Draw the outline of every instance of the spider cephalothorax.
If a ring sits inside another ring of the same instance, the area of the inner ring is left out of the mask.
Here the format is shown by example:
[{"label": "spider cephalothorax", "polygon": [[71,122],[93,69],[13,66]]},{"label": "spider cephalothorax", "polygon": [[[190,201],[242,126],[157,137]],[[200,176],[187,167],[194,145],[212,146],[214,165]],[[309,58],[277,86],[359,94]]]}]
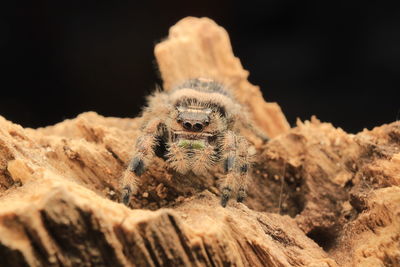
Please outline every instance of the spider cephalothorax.
[{"label": "spider cephalothorax", "polygon": [[143,173],[154,156],[158,156],[164,159],[172,170],[181,175],[196,176],[207,176],[219,164],[223,164],[225,172],[225,177],[221,184],[221,205],[225,207],[233,191],[237,193],[237,201],[244,201],[247,176],[249,165],[247,152],[248,148],[246,139],[239,135],[239,128],[249,124],[245,111],[225,89],[221,84],[209,79],[192,79],[169,92],[157,92],[149,98],[149,105],[144,109],[143,116],[142,136],[138,137],[133,157],[122,179],[122,200],[125,204],[129,203],[131,194],[137,189],[137,180]]}]

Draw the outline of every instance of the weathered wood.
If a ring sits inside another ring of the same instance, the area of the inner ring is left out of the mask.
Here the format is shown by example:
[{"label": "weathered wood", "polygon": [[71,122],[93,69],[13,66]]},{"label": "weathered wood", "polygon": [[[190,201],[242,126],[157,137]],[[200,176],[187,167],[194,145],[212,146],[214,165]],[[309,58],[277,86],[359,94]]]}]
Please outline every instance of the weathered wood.
[{"label": "weathered wood", "polygon": [[204,181],[201,187],[193,187],[173,180],[161,159],[149,167],[150,171],[143,176],[139,191],[133,198],[131,209],[114,201],[117,197],[118,179],[125,168],[137,135],[140,119],[105,118],[92,112],[82,114],[74,119],[41,129],[25,129],[0,117],[0,266],[400,266],[400,121],[352,135],[314,118],[310,121],[300,122],[290,130],[279,108],[268,109],[258,89],[246,80],[248,74],[233,55],[226,32],[209,19],[186,18],[172,28],[168,39],[156,47],[156,54],[167,91],[174,83],[192,75],[214,75],[230,85],[235,94],[249,107],[258,126],[276,138],[265,144],[249,133],[247,137],[253,141],[257,154],[247,200],[242,204],[231,201],[225,209],[219,205],[218,179]]}]

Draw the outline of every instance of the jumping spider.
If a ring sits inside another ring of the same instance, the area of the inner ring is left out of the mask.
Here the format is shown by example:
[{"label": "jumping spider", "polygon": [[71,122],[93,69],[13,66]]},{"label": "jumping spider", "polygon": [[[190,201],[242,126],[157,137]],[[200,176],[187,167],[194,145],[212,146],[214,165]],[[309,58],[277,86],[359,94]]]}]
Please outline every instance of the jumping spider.
[{"label": "jumping spider", "polygon": [[209,175],[219,162],[223,164],[225,175],[220,187],[221,193],[221,205],[225,207],[233,192],[235,192],[237,201],[242,202],[246,195],[246,186],[249,167],[248,143],[246,139],[239,134],[241,128],[246,127],[265,140],[269,139],[251,124],[246,111],[229,93],[222,84],[209,79],[199,78],[189,80],[170,92],[160,91],[149,97],[148,106],[144,109],[143,116],[142,134],[137,140],[133,156],[121,180],[121,201],[127,205],[130,200],[132,193],[136,192],[139,177],[145,172],[146,168],[155,156],[165,159],[169,168],[178,174],[197,177]]}]

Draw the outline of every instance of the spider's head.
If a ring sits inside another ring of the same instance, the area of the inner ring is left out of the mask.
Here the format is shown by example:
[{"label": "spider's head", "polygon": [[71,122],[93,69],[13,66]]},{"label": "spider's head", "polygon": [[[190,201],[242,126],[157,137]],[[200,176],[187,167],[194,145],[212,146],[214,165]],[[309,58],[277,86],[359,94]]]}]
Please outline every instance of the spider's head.
[{"label": "spider's head", "polygon": [[192,140],[202,141],[206,144],[212,145],[218,136],[222,135],[230,126],[233,117],[227,111],[231,112],[234,105],[233,100],[220,84],[207,80],[199,79],[189,80],[190,81],[175,89],[171,94],[171,103],[175,106],[175,110],[172,114],[172,121],[171,128],[173,133],[172,138],[174,142],[181,142],[182,140],[191,144]]},{"label": "spider's head", "polygon": [[176,119],[178,124],[180,124],[184,130],[191,132],[202,132],[210,123],[210,116],[212,112],[210,108],[195,106],[183,107],[185,106],[178,106],[177,109],[178,113]]}]

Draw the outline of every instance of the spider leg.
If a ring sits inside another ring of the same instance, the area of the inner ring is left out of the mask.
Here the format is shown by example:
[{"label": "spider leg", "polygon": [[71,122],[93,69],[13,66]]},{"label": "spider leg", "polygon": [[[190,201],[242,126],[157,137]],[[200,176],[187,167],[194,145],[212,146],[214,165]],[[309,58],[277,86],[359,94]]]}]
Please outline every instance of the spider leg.
[{"label": "spider leg", "polygon": [[136,144],[132,159],[129,164],[127,169],[124,172],[120,181],[120,188],[121,196],[120,201],[126,205],[128,205],[130,201],[132,194],[136,193],[139,178],[146,170],[147,166],[153,158],[155,154],[155,150],[159,136],[159,129],[161,124],[162,124],[160,119],[154,119],[147,123],[143,130],[144,134],[138,138]]},{"label": "spider leg", "polygon": [[226,175],[221,185],[221,205],[226,208],[227,203],[231,197],[232,192],[235,188],[235,184],[237,179],[237,173],[235,172],[236,162],[236,153],[237,141],[236,135],[232,131],[228,131],[225,135],[223,139],[223,149],[226,153],[225,154],[223,164],[224,162],[224,168]]},{"label": "spider leg", "polygon": [[238,157],[238,167],[239,177],[238,182],[237,201],[239,202],[243,202],[247,195],[246,193],[247,189],[248,178],[248,174],[250,163],[250,157],[248,153],[248,148],[249,146],[247,140],[244,138],[239,138],[238,141],[238,147],[237,151]]},{"label": "spider leg", "polygon": [[243,202],[247,195],[246,193],[247,181],[248,164],[246,163],[240,167],[240,174],[238,183],[239,185],[237,195],[237,202]]},{"label": "spider leg", "polygon": [[221,204],[224,208],[231,197],[233,191],[236,191],[237,195],[237,202],[243,202],[246,196],[247,177],[248,167],[248,157],[247,150],[248,146],[247,142],[243,137],[237,136],[232,132],[229,131],[224,137],[224,143],[223,145],[226,152],[224,159],[224,167],[226,175],[224,180],[221,185]]},{"label": "spider leg", "polygon": [[227,203],[229,200],[231,196],[232,191],[231,187],[227,186],[224,186],[221,191],[222,195],[221,196],[221,203],[222,207],[226,207]]}]

